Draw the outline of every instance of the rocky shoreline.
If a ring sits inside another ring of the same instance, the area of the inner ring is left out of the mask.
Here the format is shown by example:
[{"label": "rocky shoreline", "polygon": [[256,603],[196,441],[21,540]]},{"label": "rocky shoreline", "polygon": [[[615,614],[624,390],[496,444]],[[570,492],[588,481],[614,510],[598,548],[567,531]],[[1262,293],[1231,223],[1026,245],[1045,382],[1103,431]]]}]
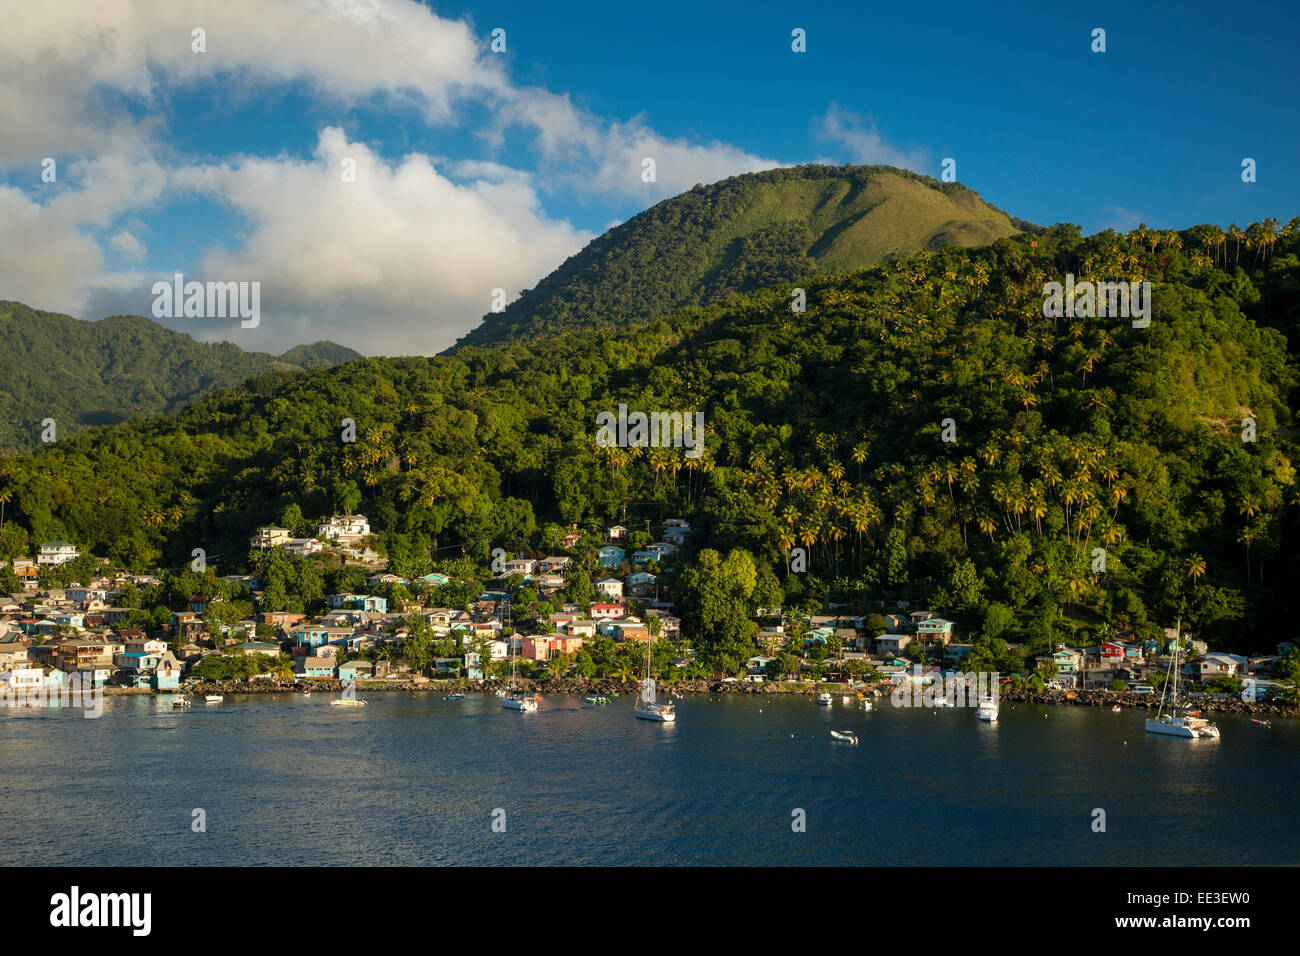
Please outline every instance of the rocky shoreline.
[{"label": "rocky shoreline", "polygon": [[[1105,691],[1049,692],[1038,693],[1027,689],[1006,689],[1000,692],[1000,700],[1021,703],[1052,705],[1106,707],[1117,705],[1126,708],[1157,710],[1160,704],[1160,694],[1144,695]],[[1194,699],[1193,706],[1205,713],[1226,713],[1264,717],[1300,717],[1300,706],[1269,702],[1248,703],[1238,698],[1215,699]]]},{"label": "rocky shoreline", "polygon": [[[826,691],[835,695],[868,693],[877,688],[884,699],[893,691],[891,687],[800,682],[762,684],[705,680],[687,680],[657,684],[660,691],[667,694],[698,695],[734,694],[752,696],[798,695],[812,696]],[[1053,706],[1112,707],[1154,710],[1159,707],[1159,695],[1140,695],[1107,691],[1037,692],[1027,689],[1002,688],[999,698],[1004,701]],[[427,680],[417,683],[409,680],[360,682],[358,693],[396,692],[445,694],[462,693],[493,694],[508,682],[500,680]],[[519,678],[518,687],[532,693],[586,696],[610,695],[631,696],[637,693],[636,681],[567,678],[538,681]],[[201,683],[186,688],[186,694],[274,694],[301,693],[305,690],[328,693],[341,693],[344,684],[337,680],[315,680],[308,682],[283,683],[264,681],[244,683]],[[1205,713],[1228,713],[1259,717],[1300,717],[1300,706],[1277,703],[1248,703],[1235,698],[1196,700],[1196,706]],[[120,688],[119,693],[153,693]]]}]

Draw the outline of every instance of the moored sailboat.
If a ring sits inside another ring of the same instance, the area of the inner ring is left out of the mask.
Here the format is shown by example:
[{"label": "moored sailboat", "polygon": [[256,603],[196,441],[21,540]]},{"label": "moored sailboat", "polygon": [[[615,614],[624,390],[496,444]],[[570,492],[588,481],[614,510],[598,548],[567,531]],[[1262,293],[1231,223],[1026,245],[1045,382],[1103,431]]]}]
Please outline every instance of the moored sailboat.
[{"label": "moored sailboat", "polygon": [[[517,656],[514,652],[513,638],[511,644],[512,658],[512,671],[510,688],[502,692],[498,692],[501,696],[501,708],[530,713],[537,712],[540,703],[539,698],[535,695],[527,693],[517,687]],[[509,607],[507,603],[507,619],[509,622]]]},{"label": "moored sailboat", "polygon": [[[1162,693],[1160,706],[1156,718],[1145,720],[1145,730],[1149,733],[1191,739],[1204,737],[1217,739],[1221,736],[1216,725],[1200,716],[1198,712],[1179,713],[1177,700],[1178,686],[1178,658],[1181,642],[1181,622],[1179,621],[1176,632],[1174,648]],[[1165,713],[1166,696],[1169,702],[1169,713]]]},{"label": "moored sailboat", "polygon": [[646,677],[640,682],[637,696],[634,706],[634,714],[637,718],[661,722],[675,722],[676,717],[674,705],[670,702],[657,702],[656,697],[656,685],[651,673],[651,654],[652,638],[647,636],[647,647]]}]

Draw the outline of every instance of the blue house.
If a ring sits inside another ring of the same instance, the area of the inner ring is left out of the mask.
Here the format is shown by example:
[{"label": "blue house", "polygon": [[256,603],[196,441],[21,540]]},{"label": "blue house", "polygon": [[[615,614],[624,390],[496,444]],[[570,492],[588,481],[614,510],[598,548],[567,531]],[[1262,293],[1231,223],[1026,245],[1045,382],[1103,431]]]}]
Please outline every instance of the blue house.
[{"label": "blue house", "polygon": [[453,676],[457,675],[461,668],[462,662],[460,658],[437,658],[433,663],[435,673]]},{"label": "blue house", "polygon": [[159,691],[178,690],[180,685],[180,678],[183,664],[169,651],[163,654],[154,672],[152,680],[154,689]]},{"label": "blue house", "polygon": [[480,655],[472,651],[467,651],[464,657],[465,668],[467,677],[471,679],[481,679],[484,677]]},{"label": "blue house", "polygon": [[330,607],[336,609],[342,608],[353,605],[364,611],[380,613],[387,613],[387,598],[378,596],[348,593],[350,594],[331,595],[328,599]]},{"label": "blue house", "polygon": [[601,565],[608,568],[614,568],[624,563],[626,556],[625,550],[613,545],[605,545],[600,548],[598,554],[598,560]]},{"label": "blue house", "polygon": [[332,658],[307,657],[302,663],[302,673],[304,677],[312,679],[333,679],[335,672],[335,666]]},{"label": "blue house", "polygon": [[370,661],[356,660],[339,665],[337,669],[338,679],[342,681],[352,681],[361,678],[370,678],[373,674],[374,666]]},{"label": "blue house", "polygon": [[659,551],[642,550],[633,552],[633,563],[636,564],[658,563],[662,556]]}]

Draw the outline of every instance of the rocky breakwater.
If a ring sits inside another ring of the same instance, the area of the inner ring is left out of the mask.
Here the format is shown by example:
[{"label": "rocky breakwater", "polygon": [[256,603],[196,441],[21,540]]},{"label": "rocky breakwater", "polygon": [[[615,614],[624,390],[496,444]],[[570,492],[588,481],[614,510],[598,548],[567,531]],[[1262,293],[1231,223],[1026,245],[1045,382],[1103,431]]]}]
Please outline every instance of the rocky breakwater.
[{"label": "rocky breakwater", "polygon": [[[1002,688],[999,696],[1002,701],[1049,705],[1107,707],[1118,705],[1124,708],[1155,710],[1160,706],[1160,694],[1144,695],[1099,690],[1070,692],[1054,691],[1037,692],[1027,688]],[[1300,717],[1300,706],[1273,702],[1248,703],[1236,697],[1207,698],[1192,698],[1184,703],[1205,713],[1229,713],[1257,717]]]}]

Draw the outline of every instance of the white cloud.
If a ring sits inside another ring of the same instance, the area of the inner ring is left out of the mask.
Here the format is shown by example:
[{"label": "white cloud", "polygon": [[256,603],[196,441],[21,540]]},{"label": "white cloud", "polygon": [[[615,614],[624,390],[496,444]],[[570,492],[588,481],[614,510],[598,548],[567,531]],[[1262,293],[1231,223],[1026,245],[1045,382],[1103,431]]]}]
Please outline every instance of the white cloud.
[{"label": "white cloud", "polygon": [[116,155],[72,164],[65,175],[78,186],[74,189],[64,184],[50,184],[53,196],[41,204],[12,187],[0,187],[0,295],[45,309],[77,313],[90,293],[102,280],[103,252],[92,234],[94,227],[106,227],[124,212],[151,204],[161,197],[165,182],[165,171],[149,159]]},{"label": "white cloud", "polygon": [[[272,350],[309,339],[334,338],[367,352],[427,352],[441,348],[478,323],[496,286],[512,298],[578,249],[591,236],[544,211],[538,195],[566,189],[583,198],[604,195],[650,204],[695,185],[779,164],[722,142],[702,144],[661,136],[641,117],[611,122],[575,107],[568,96],[512,84],[503,64],[469,23],[441,18],[414,0],[63,0],[51,4],[9,4],[0,41],[0,164],[20,184],[30,167],[30,187],[0,187],[0,295],[95,319],[106,312],[149,311],[148,276],[104,271],[112,253],[141,271],[145,214],[191,190],[219,199],[243,214],[247,234],[216,236],[201,266],[207,274],[262,280],[264,322],[259,330],[184,330],[233,338],[245,347]],[[177,153],[168,140],[169,95],[178,89],[209,83],[227,101],[298,83],[317,103],[409,106],[427,124],[457,124],[462,114],[488,118],[465,134],[492,151],[512,128],[524,130],[536,153],[536,169],[517,169],[489,156],[446,164],[418,153],[393,162],[327,128],[312,159],[242,157],[248,147],[231,142],[234,159],[204,165]],[[39,161],[49,155],[59,162],[58,184],[39,185]],[[342,183],[337,170],[344,151],[358,161],[358,183]],[[656,159],[657,183],[642,183],[641,162]],[[206,53],[192,51],[192,30],[205,30]]]},{"label": "white cloud", "polygon": [[924,150],[903,150],[891,144],[881,135],[870,117],[846,111],[833,102],[825,113],[814,125],[814,131],[820,139],[838,144],[844,148],[854,163],[866,165],[889,165],[922,173],[933,172],[928,158]]},{"label": "white cloud", "polygon": [[128,231],[123,230],[116,233],[109,241],[110,248],[129,259],[138,260],[145,258],[147,250],[141,241]]},{"label": "white cloud", "polygon": [[[381,93],[414,98],[430,119],[447,120],[457,95],[483,95],[503,91],[509,86],[498,64],[482,54],[483,42],[466,23],[439,18],[424,5],[404,0],[158,0],[60,0],[56,3],[8,4],[0,42],[0,166],[52,155],[82,155],[148,139],[157,131],[152,120],[137,121],[108,109],[101,90],[115,90],[152,109],[161,105],[159,95],[169,86],[222,76],[226,84],[237,78],[246,84],[302,82],[335,101],[349,102]],[[205,30],[206,53],[192,50],[192,30]]]},{"label": "white cloud", "polygon": [[[518,126],[530,129],[543,160],[542,184],[552,187],[561,183],[603,193],[633,197],[649,203],[678,194],[698,183],[711,183],[730,176],[774,168],[782,163],[718,141],[700,145],[659,135],[639,116],[625,122],[605,122],[575,107],[567,96],[533,88],[517,90],[497,111],[495,126],[483,134],[492,142],[499,141],[507,127]],[[643,159],[655,159],[655,182],[647,183],[642,180]]]},{"label": "white cloud", "polygon": [[[315,157],[309,161],[249,158],[226,164],[177,171],[176,184],[217,198],[238,210],[247,220],[247,238],[236,250],[214,249],[203,258],[200,279],[261,281],[263,325],[254,331],[213,330],[217,337],[231,336],[243,347],[276,351],[298,342],[329,338],[371,354],[425,353],[441,349],[472,328],[490,307],[493,288],[503,288],[511,300],[593,237],[543,214],[536,191],[522,172],[459,184],[438,172],[428,157],[413,153],[398,163],[387,163],[363,144],[348,141],[342,130],[327,128],[321,134]],[[344,158],[356,160],[356,182],[344,182],[340,172]]]}]

